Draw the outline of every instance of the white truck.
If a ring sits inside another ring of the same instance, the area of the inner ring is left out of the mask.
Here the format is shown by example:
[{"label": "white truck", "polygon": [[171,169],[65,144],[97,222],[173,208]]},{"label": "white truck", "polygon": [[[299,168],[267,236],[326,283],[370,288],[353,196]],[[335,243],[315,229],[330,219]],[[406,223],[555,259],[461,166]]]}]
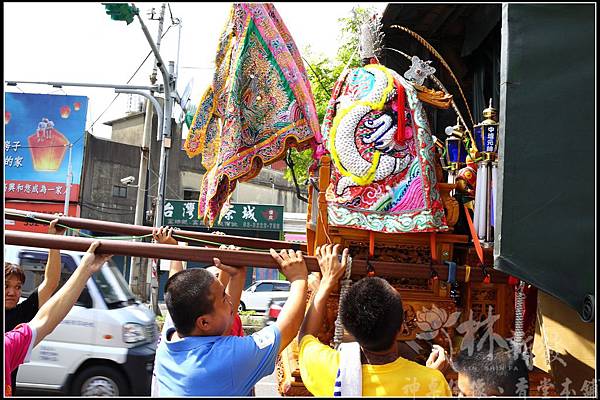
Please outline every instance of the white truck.
[{"label": "white truck", "polygon": [[[16,383],[17,389],[28,392],[45,391],[55,391],[64,395],[87,396],[150,396],[151,379],[158,335],[158,329],[153,312],[134,298],[122,274],[113,262],[109,261],[90,279],[74,307],[56,329],[33,349],[30,361],[19,367]],[[26,276],[22,296],[27,296],[35,290],[43,280],[48,250],[40,248],[6,245],[4,252],[5,260],[22,266]],[[73,251],[61,251],[61,275],[60,288],[76,268],[85,253]]]}]

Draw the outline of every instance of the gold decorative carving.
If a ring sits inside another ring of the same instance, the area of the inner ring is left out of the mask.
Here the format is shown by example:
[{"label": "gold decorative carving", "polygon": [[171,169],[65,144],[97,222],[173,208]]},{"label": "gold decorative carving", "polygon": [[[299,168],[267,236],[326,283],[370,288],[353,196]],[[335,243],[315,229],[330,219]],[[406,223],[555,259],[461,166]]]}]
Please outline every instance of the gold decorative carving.
[{"label": "gold decorative carving", "polygon": [[413,84],[413,85],[417,91],[417,97],[423,102],[431,105],[441,109],[447,109],[450,107],[453,96],[442,91],[437,91],[417,84]]},{"label": "gold decorative carving", "polygon": [[455,198],[450,195],[450,191],[454,189],[456,185],[452,184],[442,183],[438,183],[438,188],[445,211],[446,215],[447,225],[452,229],[459,219],[459,203]]},{"label": "gold decorative carving", "polygon": [[391,279],[387,279],[390,284],[397,290],[400,292],[407,290],[413,290],[431,292],[433,291],[432,283],[430,279],[416,278],[395,278]]},{"label": "gold decorative carving", "polygon": [[500,315],[499,319],[494,326],[494,331],[504,337],[512,337],[514,328],[514,288],[510,285],[504,283],[500,284],[487,284],[480,282],[470,282],[467,286],[466,294],[467,296],[465,306],[465,317],[468,317],[469,311],[473,310],[473,319],[477,321],[481,321],[486,319],[491,308],[492,315]]},{"label": "gold decorative carving", "polygon": [[429,246],[423,246],[407,244],[396,245],[388,244],[381,244],[375,243],[374,257],[368,257],[368,245],[365,247],[365,243],[356,241],[349,241],[347,245],[351,254],[357,259],[366,259],[368,258],[374,261],[380,261],[406,263],[413,263],[428,264],[431,258],[431,254]]}]

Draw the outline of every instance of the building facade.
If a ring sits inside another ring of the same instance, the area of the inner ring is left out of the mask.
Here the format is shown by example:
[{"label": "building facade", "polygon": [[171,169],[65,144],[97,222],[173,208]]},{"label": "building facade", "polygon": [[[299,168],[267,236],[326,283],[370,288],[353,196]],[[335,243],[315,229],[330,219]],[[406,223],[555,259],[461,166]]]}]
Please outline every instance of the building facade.
[{"label": "building facade", "polygon": [[[121,179],[131,175],[137,178],[139,172],[145,112],[133,112],[120,119],[107,122],[113,129],[111,140],[101,139],[87,133],[82,195],[82,217],[127,223],[134,223],[137,190],[146,190],[146,208],[149,217],[145,223],[152,224],[152,201],[156,198],[160,158],[160,144],[156,139],[157,120],[154,116],[150,150],[148,179],[145,189],[121,183]],[[281,161],[263,168],[258,176],[248,182],[240,183],[231,200],[236,203],[265,204],[283,205],[286,213],[306,214],[307,204],[297,198],[294,185],[284,178],[285,163]],[[165,199],[184,200],[197,200],[204,171],[199,157],[190,159],[182,148],[183,143],[181,126],[173,122],[172,130],[173,136],[169,157],[166,182]],[[304,189],[302,195],[307,196]]]},{"label": "building facade", "polygon": [[[144,225],[153,226],[154,209],[157,192],[160,161],[160,144],[157,140],[157,119],[155,114],[153,120],[146,186],[142,188],[136,186],[139,172],[145,116],[145,111],[132,111],[123,117],[106,123],[112,127],[112,136],[109,141],[86,133],[85,154],[82,178],[81,201],[81,217],[130,224],[134,224],[135,218],[137,191],[144,190]],[[247,182],[239,183],[231,201],[237,203],[283,206],[284,214],[283,223],[278,230],[264,229],[242,230],[218,228],[227,234],[274,239],[285,239],[287,233],[292,240],[302,240],[305,230],[307,204],[297,198],[295,186],[284,178],[285,162],[281,161],[262,169],[258,176]],[[204,170],[198,157],[191,160],[184,151],[181,125],[172,122],[172,146],[169,153],[165,195],[165,202],[189,201],[197,202]],[[147,300],[151,280],[146,263],[142,260],[140,268],[131,258],[114,257],[135,291],[143,300]],[[207,227],[182,224],[180,228],[188,230],[210,231]],[[163,286],[168,266],[162,265],[163,272],[154,283]],[[248,271],[247,286],[263,271]],[[129,184],[121,183],[122,178],[135,177],[136,182]],[[132,267],[136,278],[132,280],[129,275]],[[97,237],[103,234],[94,233]],[[302,195],[307,196],[304,189]]]}]

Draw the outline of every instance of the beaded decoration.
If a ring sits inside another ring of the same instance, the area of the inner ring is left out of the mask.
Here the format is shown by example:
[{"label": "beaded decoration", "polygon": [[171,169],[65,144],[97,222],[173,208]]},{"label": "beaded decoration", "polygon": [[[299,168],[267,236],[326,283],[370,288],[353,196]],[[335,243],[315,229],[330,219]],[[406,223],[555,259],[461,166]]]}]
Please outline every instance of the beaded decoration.
[{"label": "beaded decoration", "polygon": [[434,163],[435,149],[425,112],[414,87],[394,71],[378,64],[371,64],[350,70],[338,79],[324,119],[321,133],[333,160],[330,185],[327,194],[329,224],[381,232],[427,232],[448,230],[443,207],[436,183]]}]

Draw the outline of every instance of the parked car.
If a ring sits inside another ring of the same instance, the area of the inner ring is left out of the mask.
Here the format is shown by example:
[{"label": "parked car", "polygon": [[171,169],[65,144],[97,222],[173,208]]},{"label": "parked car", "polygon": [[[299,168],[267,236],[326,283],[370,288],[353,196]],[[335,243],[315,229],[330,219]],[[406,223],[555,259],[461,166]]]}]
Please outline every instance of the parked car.
[{"label": "parked car", "polygon": [[272,299],[268,306],[268,307],[265,313],[265,324],[270,325],[276,322],[279,315],[284,306],[287,299]]},{"label": "parked car", "polygon": [[[155,320],[155,314],[147,307],[137,301],[117,266],[111,260],[102,266],[100,270],[91,277],[75,305],[56,329],[32,350],[30,361],[20,366],[16,381],[17,390],[55,392],[65,395],[86,396],[149,396],[152,373],[158,337],[158,327]],[[5,261],[21,265],[27,278],[21,295],[27,296],[42,282],[49,250],[40,248],[6,245],[4,251]],[[61,287],[80,263],[85,252],[63,251],[61,253]]]},{"label": "parked car", "polygon": [[239,307],[239,311],[254,310],[264,311],[268,309],[269,304],[272,299],[288,299],[290,288],[290,282],[283,280],[258,280],[242,292],[241,299]]}]

